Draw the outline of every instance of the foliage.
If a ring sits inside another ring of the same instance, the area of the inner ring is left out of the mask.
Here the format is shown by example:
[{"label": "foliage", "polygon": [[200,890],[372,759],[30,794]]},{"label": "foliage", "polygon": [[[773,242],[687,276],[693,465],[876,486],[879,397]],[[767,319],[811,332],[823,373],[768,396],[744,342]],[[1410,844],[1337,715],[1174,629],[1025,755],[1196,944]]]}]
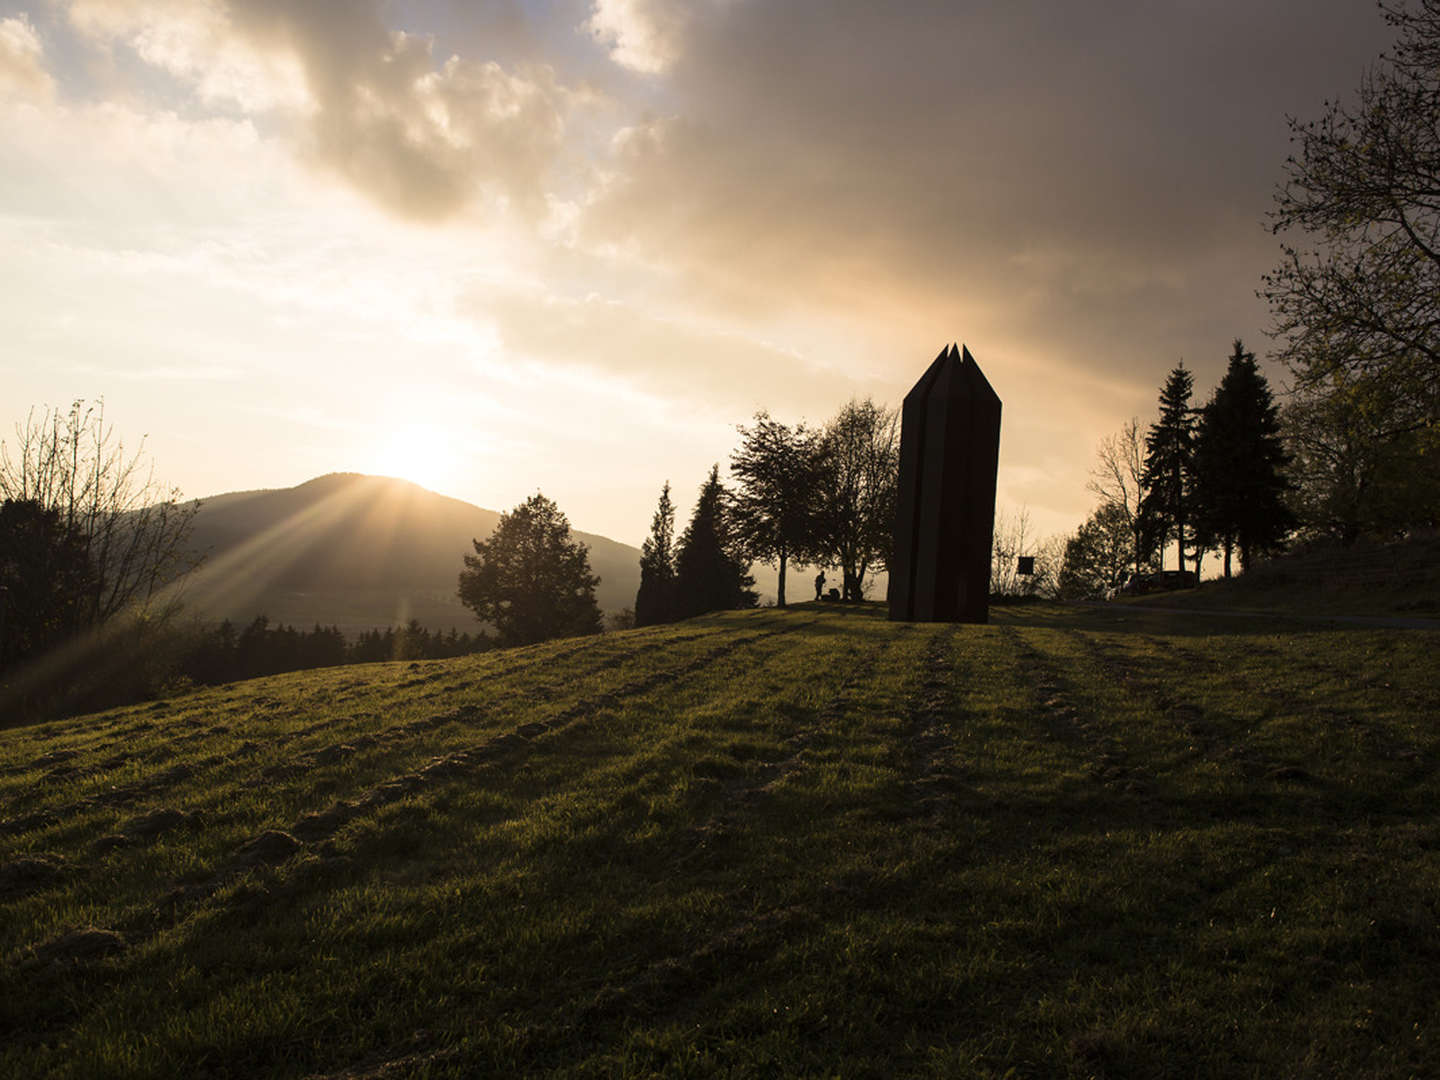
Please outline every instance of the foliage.
[{"label": "foliage", "polygon": [[1139,512],[1143,496],[1144,457],[1143,442],[1140,436],[1138,418],[1130,418],[1118,432],[1102,439],[1097,449],[1097,461],[1091,472],[1087,488],[1100,498],[1102,507],[1110,507],[1109,515],[1122,515],[1130,534],[1130,548],[1133,552],[1134,572],[1141,573],[1144,523]]},{"label": "foliage", "polygon": [[1440,0],[1421,0],[1407,5],[1381,4],[1386,20],[1398,34],[1395,46],[1362,78],[1356,103],[1329,102],[1318,120],[1290,123],[1297,152],[1287,160],[1287,183],[1277,193],[1271,226],[1284,237],[1282,263],[1265,279],[1263,293],[1271,305],[1280,352],[1295,378],[1295,399],[1286,421],[1288,446],[1296,461],[1296,506],[1304,535],[1338,537],[1350,543],[1369,530],[1385,536],[1435,524],[1440,486],[1440,175]]},{"label": "foliage", "polygon": [[1435,896],[1440,895],[1434,717],[1440,710],[1440,663],[1429,634],[1253,619],[1174,618],[1115,604],[1100,612],[1040,604],[994,610],[989,627],[896,625],[876,607],[731,612],[685,624],[441,662],[284,675],[74,721],[0,733],[0,1018],[0,1074],[15,1079],[123,1076],[1392,1076],[1435,1076]]},{"label": "foliage", "polygon": [[1069,599],[1100,599],[1106,597],[1109,590],[1122,584],[1131,570],[1141,574],[1146,563],[1136,555],[1132,515],[1120,504],[1105,501],[1066,541],[1057,584],[1058,596]]},{"label": "foliage", "polygon": [[129,607],[147,612],[151,618],[174,611],[175,597],[167,587],[194,565],[185,548],[199,503],[179,504],[179,490],[158,484],[141,448],[129,456],[104,419],[103,402],[90,405],[77,400],[66,413],[54,408],[30,413],[24,425],[17,425],[14,448],[0,441],[0,498],[36,504],[58,515],[65,542],[82,548],[89,567],[83,595],[73,606],[74,632],[103,623]]},{"label": "foliage", "polygon": [[1284,500],[1289,484],[1283,472],[1290,461],[1279,434],[1279,418],[1267,382],[1258,369],[1255,356],[1237,338],[1223,379],[1200,413],[1193,454],[1194,514],[1201,546],[1223,548],[1225,577],[1231,576],[1231,553],[1238,546],[1242,568],[1249,569],[1255,556],[1276,553],[1294,525],[1294,517]]},{"label": "foliage", "polygon": [[732,529],[727,494],[719,479],[716,464],[702,486],[692,518],[680,540],[676,555],[676,610],[679,618],[687,618],[708,612],[753,607],[757,601],[744,552]]},{"label": "foliage", "polygon": [[1396,537],[1413,528],[1440,525],[1440,433],[1432,429],[1405,430],[1395,419],[1406,411],[1405,390],[1398,385],[1361,382],[1345,372],[1335,372],[1324,386],[1299,386],[1280,414],[1284,441],[1292,460],[1290,498],[1303,540],[1331,539],[1350,545],[1366,534],[1381,538]]},{"label": "foliage", "polygon": [[641,575],[634,608],[634,622],[637,627],[671,622],[677,618],[677,604],[674,535],[674,511],[668,479],[663,487],[652,523],[651,535],[642,543],[640,566]]},{"label": "foliage", "polygon": [[778,606],[786,607],[786,571],[789,560],[806,557],[813,543],[814,524],[821,483],[819,437],[801,424],[792,427],[772,419],[765,411],[755,414],[753,427],[739,426],[741,444],[731,456],[730,471],[740,485],[731,506],[732,530],[752,558],[778,567]]},{"label": "foliage", "polygon": [[93,573],[82,537],[68,527],[59,510],[35,500],[6,500],[0,503],[0,671],[31,656],[39,656],[77,632],[84,624]]},{"label": "foliage", "polygon": [[1177,542],[1179,568],[1184,570],[1186,529],[1192,521],[1190,501],[1192,482],[1192,463],[1195,417],[1189,403],[1193,387],[1192,377],[1181,362],[1169,375],[1160,395],[1160,416],[1148,431],[1145,441],[1146,450],[1141,479],[1144,494],[1139,506],[1141,557],[1157,556],[1163,568],[1164,552],[1171,537]]},{"label": "foliage", "polygon": [[587,546],[571,539],[569,522],[554,503],[538,492],[509,513],[503,514],[492,535],[485,541],[473,540],[475,554],[464,556],[465,569],[459,574],[459,599],[481,619],[495,627],[500,645],[525,645],[555,637],[597,633],[603,626],[594,591],[599,579],[590,573]]},{"label": "foliage", "polygon": [[814,538],[815,558],[823,565],[838,567],[842,573],[842,594],[846,600],[862,600],[869,572],[886,568],[892,546],[898,476],[899,434],[898,411],[880,406],[868,398],[849,401],[825,427],[820,443],[818,503]]},{"label": "foliage", "polygon": [[1394,413],[1395,423],[1412,430],[1440,424],[1440,0],[1420,0],[1412,5],[1381,4],[1386,19],[1397,32],[1396,46],[1362,78],[1356,103],[1329,102],[1318,121],[1290,121],[1292,140],[1299,148],[1286,162],[1287,180],[1277,194],[1271,227],[1285,238],[1282,263],[1265,279],[1263,292],[1275,317],[1282,358],[1291,366],[1302,389],[1319,389],[1340,374],[1352,391],[1383,387],[1402,392],[1405,406]]}]

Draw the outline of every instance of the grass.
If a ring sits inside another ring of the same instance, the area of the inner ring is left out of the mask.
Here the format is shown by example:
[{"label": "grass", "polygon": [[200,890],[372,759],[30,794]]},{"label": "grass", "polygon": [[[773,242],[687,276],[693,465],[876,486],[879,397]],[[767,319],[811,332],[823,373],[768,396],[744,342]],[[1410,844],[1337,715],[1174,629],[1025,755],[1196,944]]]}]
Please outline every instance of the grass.
[{"label": "grass", "polygon": [[[1219,578],[1203,582],[1198,588],[1150,595],[1131,602],[1144,606],[1243,611],[1320,616],[1382,616],[1415,620],[1440,618],[1440,533],[1433,532],[1390,543],[1361,542],[1349,547],[1321,546],[1257,562],[1255,567],[1228,580]],[[1207,563],[1207,574],[1219,569],[1213,559]]]},{"label": "grass", "polygon": [[184,1076],[1425,1076],[1439,1072],[1440,929],[1440,677],[1436,634],[1048,605],[996,608],[987,627],[890,624],[879,609],[806,604],[446,661],[354,667],[273,677],[0,736],[0,1074],[17,1077]]}]

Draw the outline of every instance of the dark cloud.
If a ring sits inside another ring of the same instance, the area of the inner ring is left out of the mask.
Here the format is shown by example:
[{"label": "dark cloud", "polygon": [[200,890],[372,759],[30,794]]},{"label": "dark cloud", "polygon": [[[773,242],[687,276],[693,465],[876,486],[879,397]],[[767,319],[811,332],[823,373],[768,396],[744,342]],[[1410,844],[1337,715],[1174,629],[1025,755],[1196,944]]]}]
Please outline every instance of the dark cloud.
[{"label": "dark cloud", "polygon": [[587,210],[582,233],[589,241],[666,255],[712,293],[742,305],[861,305],[920,324],[961,319],[1027,351],[1084,351],[1086,363],[1128,371],[1144,355],[1154,368],[1202,346],[1222,354],[1232,336],[1257,331],[1253,287],[1273,248],[1260,225],[1286,150],[1285,112],[1317,111],[1323,99],[1348,91],[1387,38],[1376,13],[1349,2],[1154,4],[991,3],[879,5],[858,0],[796,0],[783,4],[711,1],[682,23],[667,73],[671,108],[616,140],[614,179]]}]

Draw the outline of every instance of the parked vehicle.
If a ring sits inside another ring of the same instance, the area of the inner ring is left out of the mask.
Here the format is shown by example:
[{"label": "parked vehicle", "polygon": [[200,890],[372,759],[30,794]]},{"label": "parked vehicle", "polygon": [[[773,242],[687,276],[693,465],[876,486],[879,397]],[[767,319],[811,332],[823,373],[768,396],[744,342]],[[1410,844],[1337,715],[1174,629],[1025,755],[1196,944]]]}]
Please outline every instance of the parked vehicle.
[{"label": "parked vehicle", "polygon": [[1120,591],[1122,595],[1143,595],[1151,593],[1193,588],[1198,584],[1198,578],[1194,572],[1186,570],[1165,570],[1142,574],[1132,574]]}]

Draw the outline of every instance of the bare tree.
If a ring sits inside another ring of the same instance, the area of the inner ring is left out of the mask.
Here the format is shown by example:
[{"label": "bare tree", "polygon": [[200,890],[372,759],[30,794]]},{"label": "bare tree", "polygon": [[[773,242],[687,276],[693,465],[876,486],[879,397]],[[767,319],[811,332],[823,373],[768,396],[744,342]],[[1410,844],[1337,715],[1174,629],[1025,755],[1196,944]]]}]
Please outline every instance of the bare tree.
[{"label": "bare tree", "polygon": [[17,423],[14,447],[0,440],[0,499],[36,505],[57,515],[64,532],[83,550],[90,570],[84,596],[75,604],[75,631],[103,623],[127,608],[149,609],[157,602],[172,605],[175,591],[166,588],[196,564],[186,545],[199,503],[179,503],[180,491],[157,482],[142,445],[131,455],[105,422],[103,402],[75,401],[67,411],[47,407],[38,413],[32,409],[23,425]]},{"label": "bare tree", "polygon": [[1131,417],[1119,431],[1102,439],[1097,449],[1096,463],[1092,468],[1087,488],[1101,499],[1102,504],[1112,505],[1122,514],[1134,540],[1135,572],[1141,573],[1142,527],[1139,511],[1143,490],[1141,479],[1144,471],[1144,440],[1140,433],[1138,418]]},{"label": "bare tree", "polygon": [[[991,594],[998,597],[1053,596],[1058,588],[1058,577],[1063,560],[1064,537],[1050,537],[1042,540],[1035,535],[1027,507],[1023,506],[1012,515],[999,508],[995,516],[991,554]],[[1018,561],[1020,556],[1028,556],[1034,559],[1031,575],[1021,575],[1018,571]]]}]

